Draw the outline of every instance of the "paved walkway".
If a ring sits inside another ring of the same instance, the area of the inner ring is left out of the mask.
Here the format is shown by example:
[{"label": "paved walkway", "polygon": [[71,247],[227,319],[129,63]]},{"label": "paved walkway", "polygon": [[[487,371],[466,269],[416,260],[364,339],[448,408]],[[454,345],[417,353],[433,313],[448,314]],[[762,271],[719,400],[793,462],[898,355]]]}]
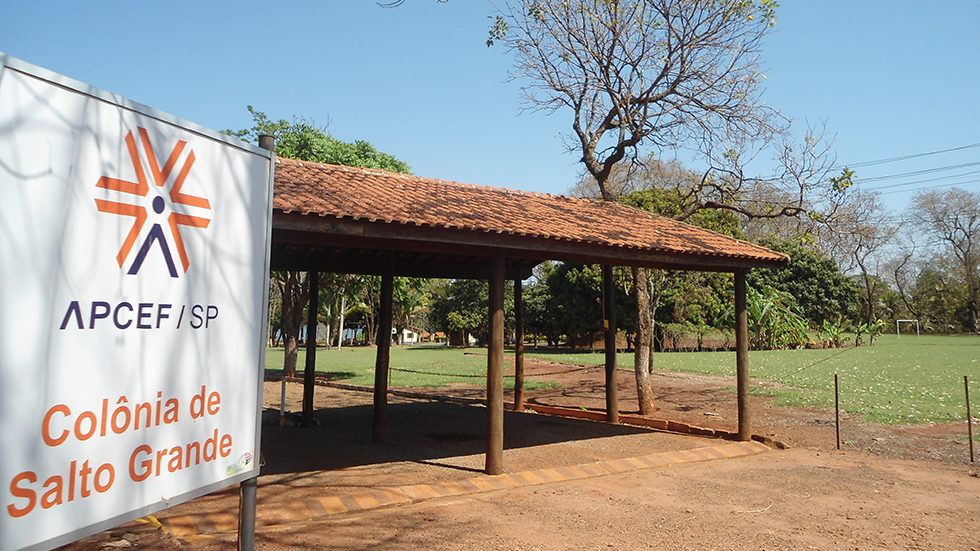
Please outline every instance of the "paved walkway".
[{"label": "paved walkway", "polygon": [[[766,452],[772,449],[761,443],[751,441],[729,443],[689,450],[664,452],[629,458],[604,461],[574,466],[550,468],[491,476],[483,475],[461,480],[366,490],[346,495],[321,497],[299,501],[273,503],[259,506],[256,513],[256,529],[293,522],[347,514],[447,497],[454,497],[545,484],[551,484],[647,469],[653,469],[682,464],[749,456]],[[238,527],[238,510],[176,516],[157,519],[163,528],[177,537],[189,541],[210,538],[212,534],[235,533]]]}]

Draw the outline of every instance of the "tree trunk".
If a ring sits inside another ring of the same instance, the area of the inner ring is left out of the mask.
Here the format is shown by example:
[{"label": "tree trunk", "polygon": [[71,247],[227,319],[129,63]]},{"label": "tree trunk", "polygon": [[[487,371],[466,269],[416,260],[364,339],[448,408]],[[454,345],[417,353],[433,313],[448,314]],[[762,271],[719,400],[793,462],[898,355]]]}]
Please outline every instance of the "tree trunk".
[{"label": "tree trunk", "polygon": [[653,383],[651,375],[653,337],[651,329],[650,298],[647,287],[647,277],[646,270],[642,268],[632,267],[632,274],[635,282],[633,286],[637,305],[637,332],[634,359],[634,368],[637,386],[638,404],[640,415],[649,415],[656,411],[654,400]]},{"label": "tree trunk", "polygon": [[295,377],[297,364],[299,342],[298,337],[303,318],[302,314],[305,304],[306,292],[308,281],[305,281],[300,272],[287,272],[282,300],[282,314],[284,338],[284,375],[288,377]]},{"label": "tree trunk", "polygon": [[344,329],[344,320],[346,308],[346,291],[345,287],[342,287],[341,305],[340,309],[337,345],[337,349],[340,350],[342,346],[343,341]]},{"label": "tree trunk", "polygon": [[299,344],[297,335],[287,331],[287,334],[284,340],[284,377],[296,377],[296,370],[298,358],[298,350]]},{"label": "tree trunk", "polygon": [[332,303],[335,297],[330,297],[328,300],[327,312],[326,314],[325,333],[326,349],[329,350],[331,349],[331,335],[333,322],[332,313]]},{"label": "tree trunk", "polygon": [[876,282],[872,276],[864,270],[862,265],[862,276],[865,288],[866,298],[866,307],[865,318],[869,328],[875,321],[873,296],[875,292]]}]

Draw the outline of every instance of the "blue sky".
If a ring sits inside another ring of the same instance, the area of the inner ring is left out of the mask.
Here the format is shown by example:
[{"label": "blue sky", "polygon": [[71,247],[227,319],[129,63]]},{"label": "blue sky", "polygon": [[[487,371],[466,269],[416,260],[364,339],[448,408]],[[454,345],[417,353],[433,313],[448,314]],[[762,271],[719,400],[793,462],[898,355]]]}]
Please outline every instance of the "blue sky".
[{"label": "blue sky", "polygon": [[[0,20],[0,51],[216,130],[251,126],[248,104],[276,119],[302,116],[328,127],[333,136],[346,141],[363,139],[409,163],[416,174],[471,183],[562,194],[579,178],[578,157],[566,152],[559,137],[571,124],[570,112],[521,113],[519,83],[507,81],[512,59],[503,48],[484,45],[493,8],[489,2],[470,0],[409,0],[398,9],[383,9],[371,0],[328,0],[317,2],[19,2],[4,0]],[[862,188],[893,186],[883,198],[893,210],[902,210],[915,188],[954,184],[980,192],[980,156],[980,2],[969,0],[941,2],[785,1],[778,11],[779,23],[764,44],[765,101],[800,125],[825,123],[835,138],[839,164],[857,165]],[[961,150],[868,166],[861,163],[952,149]],[[930,171],[901,179],[891,175]]]}]

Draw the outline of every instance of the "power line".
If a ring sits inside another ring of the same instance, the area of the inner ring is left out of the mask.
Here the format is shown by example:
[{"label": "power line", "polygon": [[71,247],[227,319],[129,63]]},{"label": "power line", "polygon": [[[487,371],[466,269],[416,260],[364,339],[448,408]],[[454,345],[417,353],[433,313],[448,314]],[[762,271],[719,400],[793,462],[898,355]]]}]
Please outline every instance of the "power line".
[{"label": "power line", "polygon": [[980,143],[975,143],[967,145],[941,150],[923,153],[907,155],[877,160],[836,166],[832,167],[834,169],[844,168],[845,166],[849,168],[859,168],[901,161],[911,159],[963,150],[980,147]]},{"label": "power line", "polygon": [[[906,182],[881,186],[867,189],[866,191],[876,191],[880,190],[919,184],[947,180],[954,178],[958,178],[980,173],[980,170],[975,170],[952,176],[943,176],[936,178]],[[963,183],[969,183],[968,181]]]},{"label": "power line", "polygon": [[865,178],[858,178],[858,183],[863,183],[876,182],[886,180],[904,178],[929,174],[951,170],[955,170],[980,165],[980,161],[973,162],[934,168],[898,174]]},{"label": "power line", "polygon": [[944,184],[940,184],[929,186],[925,186],[920,188],[896,190],[881,192],[882,195],[886,195],[898,193],[903,193],[927,190],[947,187],[951,187],[980,182],[980,179]]}]

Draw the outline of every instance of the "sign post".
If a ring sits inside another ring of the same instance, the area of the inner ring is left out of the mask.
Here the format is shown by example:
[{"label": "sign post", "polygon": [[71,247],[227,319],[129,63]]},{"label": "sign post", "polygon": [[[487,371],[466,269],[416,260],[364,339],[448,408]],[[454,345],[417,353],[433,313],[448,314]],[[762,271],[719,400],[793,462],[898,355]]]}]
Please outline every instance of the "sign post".
[{"label": "sign post", "polygon": [[262,381],[264,362],[271,215],[272,153],[26,63],[0,54],[0,311],[0,551],[51,548],[258,475]]}]

